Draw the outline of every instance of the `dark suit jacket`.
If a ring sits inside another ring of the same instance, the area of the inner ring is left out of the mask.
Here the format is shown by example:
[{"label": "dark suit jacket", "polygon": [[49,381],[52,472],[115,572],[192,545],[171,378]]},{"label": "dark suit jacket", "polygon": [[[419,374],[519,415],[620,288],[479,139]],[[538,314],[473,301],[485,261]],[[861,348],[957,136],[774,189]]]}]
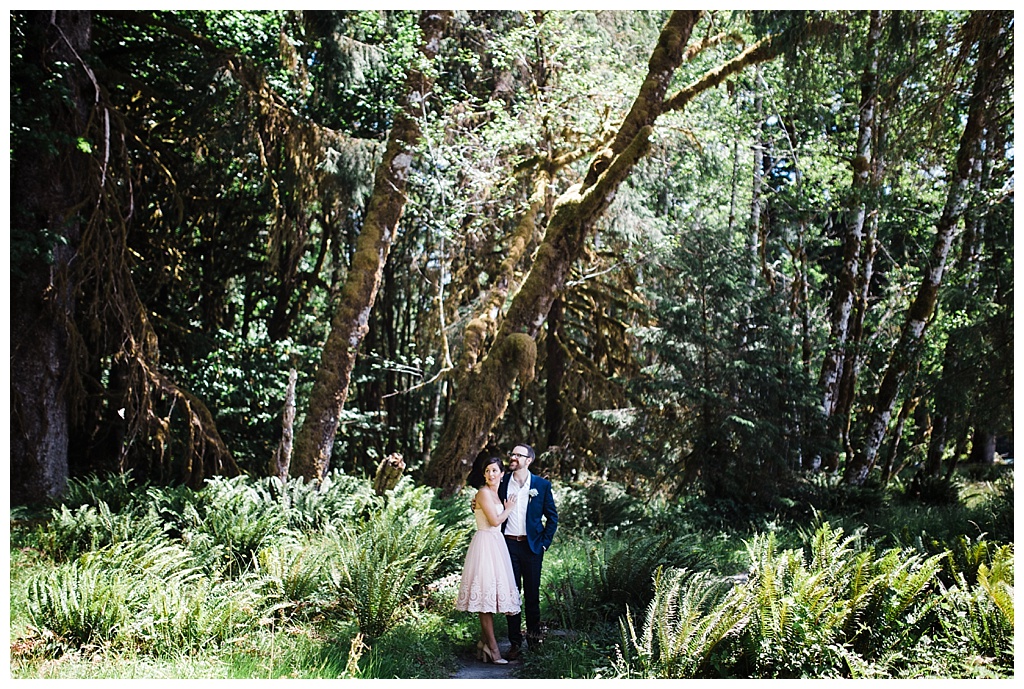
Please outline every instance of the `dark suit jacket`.
[{"label": "dark suit jacket", "polygon": [[[531,550],[535,553],[541,553],[550,546],[557,527],[557,511],[553,497],[550,481],[531,473],[530,488],[537,491],[537,495],[529,498],[526,514],[526,522],[527,542]],[[498,490],[499,497],[503,502],[507,498],[508,486],[513,472],[508,472],[503,477]],[[500,526],[504,533],[506,523]]]}]

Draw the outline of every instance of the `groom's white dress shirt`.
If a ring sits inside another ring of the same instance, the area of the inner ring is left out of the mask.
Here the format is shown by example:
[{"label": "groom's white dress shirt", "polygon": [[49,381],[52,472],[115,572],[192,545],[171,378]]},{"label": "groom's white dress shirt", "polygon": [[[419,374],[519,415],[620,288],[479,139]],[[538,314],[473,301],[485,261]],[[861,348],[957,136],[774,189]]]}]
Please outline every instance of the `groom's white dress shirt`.
[{"label": "groom's white dress shirt", "polygon": [[507,497],[516,494],[517,498],[514,508],[507,519],[504,535],[513,536],[526,536],[526,515],[529,499],[529,493],[532,474],[528,474],[524,485],[519,486],[514,474],[509,479],[507,490]]}]

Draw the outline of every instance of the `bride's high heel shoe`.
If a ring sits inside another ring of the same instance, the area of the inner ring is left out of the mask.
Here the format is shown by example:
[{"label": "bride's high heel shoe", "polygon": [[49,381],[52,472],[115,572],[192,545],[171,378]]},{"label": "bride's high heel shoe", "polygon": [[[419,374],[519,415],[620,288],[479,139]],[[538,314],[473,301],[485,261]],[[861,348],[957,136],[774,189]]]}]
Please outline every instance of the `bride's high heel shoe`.
[{"label": "bride's high heel shoe", "polygon": [[489,662],[495,664],[506,664],[509,662],[500,656],[500,652],[496,654],[492,653],[491,649],[484,644],[481,649],[483,656],[485,662]]},{"label": "bride's high heel shoe", "polygon": [[477,660],[484,661],[483,651],[484,647],[484,643],[481,639],[477,641],[475,653]]}]

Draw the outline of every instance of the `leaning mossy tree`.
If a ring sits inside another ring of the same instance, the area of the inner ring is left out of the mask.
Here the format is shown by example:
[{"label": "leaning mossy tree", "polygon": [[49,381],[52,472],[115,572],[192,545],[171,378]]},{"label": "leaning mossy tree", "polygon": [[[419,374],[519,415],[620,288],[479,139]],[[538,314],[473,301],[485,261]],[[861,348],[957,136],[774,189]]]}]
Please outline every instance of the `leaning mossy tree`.
[{"label": "leaning mossy tree", "polygon": [[[655,123],[663,113],[681,110],[700,93],[723,83],[730,76],[752,64],[773,59],[793,40],[791,36],[768,36],[666,99],[672,79],[687,52],[692,30],[704,14],[700,11],[675,11],[667,20],[649,60],[647,75],[627,115],[611,139],[611,143],[593,155],[584,180],[570,187],[555,201],[533,263],[519,291],[514,295],[485,355],[477,343],[467,350],[479,363],[462,367],[461,377],[439,441],[426,472],[426,482],[451,495],[464,485],[475,458],[486,446],[490,432],[505,411],[515,383],[525,384],[533,378],[533,372],[520,369],[527,356],[509,356],[510,351],[528,351],[524,338],[535,342],[554,302],[562,293],[573,265],[579,259],[592,230],[616,196],[618,188],[650,150]],[[802,24],[799,30],[805,36],[812,34],[811,27]],[[699,51],[703,42],[692,48]]]}]

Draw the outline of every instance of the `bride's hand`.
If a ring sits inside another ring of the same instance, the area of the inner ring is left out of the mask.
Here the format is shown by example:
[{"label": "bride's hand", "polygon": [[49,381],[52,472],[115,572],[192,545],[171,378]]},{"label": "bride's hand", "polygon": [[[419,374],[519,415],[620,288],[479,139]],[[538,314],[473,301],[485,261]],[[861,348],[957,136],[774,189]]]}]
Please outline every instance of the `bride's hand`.
[{"label": "bride's hand", "polygon": [[504,502],[504,508],[508,508],[515,504],[517,499],[517,494],[513,493],[508,496]]}]

